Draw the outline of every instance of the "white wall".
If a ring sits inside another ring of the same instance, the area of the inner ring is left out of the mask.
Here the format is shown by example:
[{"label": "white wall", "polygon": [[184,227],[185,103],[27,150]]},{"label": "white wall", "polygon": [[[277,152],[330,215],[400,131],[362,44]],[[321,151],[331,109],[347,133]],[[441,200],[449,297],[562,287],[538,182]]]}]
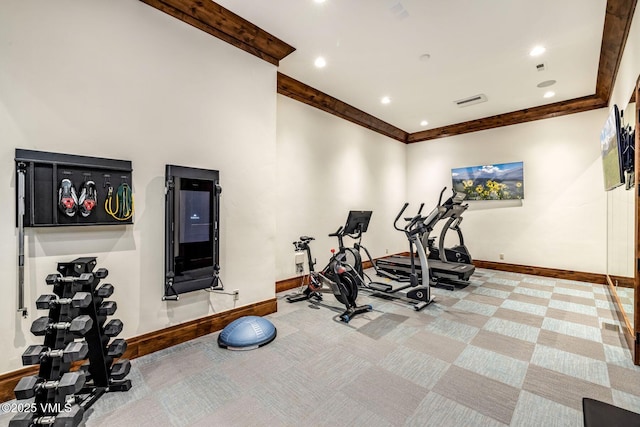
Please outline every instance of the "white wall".
[{"label": "white wall", "polygon": [[[414,144],[408,145],[408,194],[411,201],[426,201],[429,208],[436,204],[439,192],[445,186],[451,187],[451,168],[524,161],[525,200],[520,201],[470,201],[462,225],[465,241],[474,259],[589,272],[605,273],[605,226],[606,198],[603,190],[599,145],[599,134],[607,113],[606,109],[592,111]],[[504,254],[504,260],[499,259],[499,253]]]},{"label": "white wall", "polygon": [[[322,268],[328,261],[331,248],[337,248],[337,239],[327,237],[345,223],[349,210],[372,210],[373,214],[369,228],[363,239],[363,243],[374,258],[407,250],[408,244],[403,234],[393,229],[393,220],[405,201],[406,175],[406,148],[404,144],[284,96],[278,96],[277,105],[277,223],[276,244],[277,280],[295,277],[294,250],[292,243],[302,235],[307,235],[317,238],[310,247],[317,260],[316,269]],[[345,243],[351,244],[351,240],[345,238]]]},{"label": "white wall", "polygon": [[[119,306],[116,316],[124,321],[126,338],[234,307],[232,296],[210,294],[203,291],[184,295],[179,302],[162,302],[163,287],[164,207],[164,167],[166,163],[220,170],[222,187],[221,238],[222,277],[227,288],[240,290],[239,306],[274,298],[275,259],[276,67],[139,2],[127,0],[41,1],[3,0],[0,21],[0,174],[6,186],[0,188],[0,197],[7,205],[0,212],[0,268],[3,272],[3,296],[0,300],[0,340],[4,353],[0,361],[0,373],[21,367],[20,356],[27,344],[43,342],[29,333],[31,322],[44,313],[35,311],[34,300],[48,290],[43,277],[55,270],[57,261],[69,261],[78,256],[97,255],[99,266],[110,269],[109,281],[117,288],[114,297]],[[26,247],[26,300],[29,304],[29,317],[23,320],[17,313],[14,148],[21,148],[129,160],[133,162],[133,184],[136,207],[134,226],[74,228],[28,229]]]}]

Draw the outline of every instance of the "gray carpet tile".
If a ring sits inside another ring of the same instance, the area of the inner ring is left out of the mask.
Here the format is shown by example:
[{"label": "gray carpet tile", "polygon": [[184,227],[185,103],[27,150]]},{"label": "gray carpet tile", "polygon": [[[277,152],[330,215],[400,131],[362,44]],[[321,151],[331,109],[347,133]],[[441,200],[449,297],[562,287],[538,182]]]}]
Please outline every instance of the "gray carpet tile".
[{"label": "gray carpet tile", "polygon": [[640,370],[633,368],[627,368],[612,364],[608,364],[608,369],[611,387],[624,392],[635,395],[640,397]]},{"label": "gray carpet tile", "polygon": [[603,401],[609,403],[613,403],[612,398],[611,388],[607,387],[588,381],[531,364],[527,372],[522,389],[537,395],[577,410],[582,411],[582,398],[587,397]]},{"label": "gray carpet tile", "polygon": [[640,396],[635,395],[627,393],[615,389],[612,390],[613,398],[613,404],[617,406],[636,413],[640,412],[637,408],[640,408]]},{"label": "gray carpet tile", "polygon": [[[552,300],[551,302],[546,315],[549,318],[580,324],[596,328],[600,328],[600,322],[597,316],[597,311],[594,310],[594,314],[587,314],[576,311],[575,313],[566,308],[559,308],[551,307]],[[582,305],[578,305],[576,306],[586,307]]]},{"label": "gray carpet tile", "polygon": [[547,310],[547,306],[518,301],[510,299],[504,300],[501,306],[503,308],[530,314],[533,314],[537,316],[545,316]]},{"label": "gray carpet tile", "polygon": [[606,387],[610,387],[607,365],[606,362],[564,351],[538,344],[535,349],[531,359],[531,363],[544,368],[602,385]]},{"label": "gray carpet tile", "polygon": [[401,425],[416,409],[428,392],[427,388],[418,385],[379,366],[374,366],[355,378],[347,379],[340,390],[362,404],[367,410],[371,411],[394,425]]},{"label": "gray carpet tile", "polygon": [[555,279],[535,276],[531,276],[523,275],[519,281],[520,282],[518,285],[530,286],[532,284],[549,287],[555,287],[557,284],[561,286],[562,282]]},{"label": "gray carpet tile", "polygon": [[521,387],[528,368],[528,362],[517,359],[489,350],[471,345],[469,345],[460,355],[453,364],[457,366],[495,380],[499,381],[517,388]]},{"label": "gray carpet tile", "polygon": [[485,324],[484,329],[490,331],[502,334],[514,338],[516,338],[534,343],[536,342],[540,329],[513,321],[493,317]]},{"label": "gray carpet tile", "polygon": [[537,343],[542,345],[588,357],[596,360],[605,361],[605,353],[602,344],[594,341],[576,337],[551,331],[544,329],[542,329],[539,334]]},{"label": "gray carpet tile", "polygon": [[[383,427],[390,427],[399,424],[394,424],[375,412],[369,409],[359,401],[352,398],[348,391],[334,391],[328,395],[315,397],[316,408],[297,423],[290,423],[291,426],[325,426],[329,427],[338,426],[360,426]],[[256,425],[274,425],[261,423]]]},{"label": "gray carpet tile", "polygon": [[[134,386],[128,393],[106,393],[86,413],[84,425],[91,426],[343,426],[581,426],[582,397],[595,398],[640,413],[640,368],[633,365],[607,286],[481,269],[477,269],[469,286],[453,291],[431,289],[437,301],[418,313],[402,301],[375,298],[361,291],[357,302],[372,305],[373,310],[345,324],[337,320],[344,307],[330,294],[325,294],[322,303],[287,303],[283,297],[291,291],[278,294],[278,312],[268,316],[278,330],[278,338],[268,345],[252,351],[236,352],[218,348],[215,333],[133,360],[129,376]],[[0,425],[7,424],[13,414],[0,414]]]},{"label": "gray carpet tile", "polygon": [[490,305],[499,306],[503,303],[504,299],[486,295],[484,295],[474,292],[465,297],[465,300],[470,301],[478,302],[484,304]]},{"label": "gray carpet tile", "polygon": [[496,289],[495,290],[496,286],[491,286],[491,283],[487,283],[480,287],[475,291],[477,294],[495,297],[496,298],[504,299],[508,297],[511,293],[511,289],[507,290],[504,290],[505,286],[499,285],[501,289]]},{"label": "gray carpet tile", "polygon": [[450,367],[446,373],[434,387],[433,391],[489,417],[493,418],[504,424],[509,424],[518,399],[520,389],[472,372],[454,365]]},{"label": "gray carpet tile", "polygon": [[536,345],[531,342],[522,340],[486,330],[480,330],[470,343],[475,346],[490,350],[503,355],[528,362],[530,360]]},{"label": "gray carpet tile", "polygon": [[599,327],[589,326],[568,321],[556,319],[550,317],[546,317],[543,322],[542,328],[552,331],[580,338],[587,339],[598,342],[602,342],[602,337]]},{"label": "gray carpet tile", "polygon": [[507,297],[510,299],[527,303],[541,305],[546,307],[549,303],[549,299],[547,298],[531,295],[527,293],[523,293],[513,292]]},{"label": "gray carpet tile", "polygon": [[552,290],[545,291],[536,289],[532,289],[528,287],[518,287],[514,288],[513,293],[520,294],[539,298],[546,299],[550,299],[553,294]]},{"label": "gray carpet tile", "polygon": [[400,346],[395,351],[387,355],[377,366],[397,375],[429,390],[437,382],[450,366],[450,364],[434,357],[418,351]]},{"label": "gray carpet tile", "polygon": [[563,301],[551,299],[548,306],[550,308],[562,310],[575,314],[582,314],[588,316],[597,316],[597,309],[592,305],[586,305]]},{"label": "gray carpet tile", "polygon": [[368,322],[363,326],[357,329],[359,332],[373,339],[378,340],[395,329],[401,323],[407,320],[409,317],[390,313],[388,314],[384,314]]},{"label": "gray carpet tile", "polygon": [[488,316],[463,310],[459,310],[452,307],[451,309],[441,314],[439,318],[445,321],[451,321],[455,323],[467,325],[469,327],[476,329],[482,328],[487,322],[491,318]]},{"label": "gray carpet tile", "polygon": [[476,426],[491,427],[503,427],[507,424],[501,423],[494,419],[434,392],[430,392],[420,404],[415,412],[407,421],[405,425],[415,427],[431,426],[446,427],[457,427],[464,426],[472,427]]},{"label": "gray carpet tile", "polygon": [[461,341],[468,343],[477,333],[480,329],[449,319],[445,319],[441,317],[435,320],[426,326],[427,330]]},{"label": "gray carpet tile", "polygon": [[467,346],[464,342],[433,332],[424,330],[413,335],[411,339],[404,343],[405,347],[420,351],[426,354],[448,363],[452,363]]},{"label": "gray carpet tile", "polygon": [[507,320],[519,323],[536,328],[540,328],[544,320],[544,316],[539,316],[528,313],[523,312],[500,307],[496,312],[493,317],[499,319]]},{"label": "gray carpet tile", "polygon": [[548,292],[553,292],[554,288],[553,282],[532,282],[525,279],[523,279],[519,284],[518,286],[522,288],[526,288],[536,290]]},{"label": "gray carpet tile", "polygon": [[581,411],[544,398],[535,394],[525,391],[521,392],[510,425],[522,427],[554,427],[577,426],[582,425],[582,421],[583,415]]},{"label": "gray carpet tile", "polygon": [[595,300],[596,298],[595,294],[590,297],[592,298],[585,298],[577,296],[570,295],[562,293],[554,293],[551,299],[558,301],[562,301],[579,304],[590,306],[596,306]]},{"label": "gray carpet tile", "polygon": [[478,314],[486,316],[491,316],[494,314],[498,307],[494,305],[482,303],[483,302],[472,301],[466,298],[459,301],[451,307],[453,308],[464,311]]}]

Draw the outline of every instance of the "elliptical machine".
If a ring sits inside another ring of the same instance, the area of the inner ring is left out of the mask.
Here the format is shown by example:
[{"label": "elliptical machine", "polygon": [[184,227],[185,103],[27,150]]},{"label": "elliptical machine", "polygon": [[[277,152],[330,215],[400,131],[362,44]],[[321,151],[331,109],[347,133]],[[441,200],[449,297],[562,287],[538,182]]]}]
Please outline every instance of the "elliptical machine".
[{"label": "elliptical machine", "polygon": [[[322,300],[322,293],[331,291],[340,303],[345,304],[346,310],[339,317],[341,321],[348,323],[354,316],[373,310],[371,305],[358,306],[356,302],[360,277],[351,265],[344,263],[344,252],[335,253],[332,249],[333,254],[327,265],[321,272],[315,272],[314,266],[316,262],[312,257],[309,242],[315,238],[307,236],[301,236],[299,241],[293,242],[295,251],[306,251],[309,269],[308,279],[305,275],[302,280],[302,286],[306,286],[299,294],[287,296],[286,300],[291,303],[307,300],[314,300],[318,302]],[[338,235],[342,247],[342,237],[341,232],[343,226],[336,232],[328,236]]]},{"label": "elliptical machine", "polygon": [[[382,293],[383,298],[402,290],[409,289],[406,293],[406,301],[410,302],[415,311],[420,311],[435,300],[430,294],[428,260],[421,239],[424,230],[426,217],[420,216],[421,207],[417,215],[411,218],[406,218],[407,224],[402,228],[398,227],[398,222],[409,205],[406,202],[394,220],[394,228],[405,233],[410,245],[410,263],[411,269],[408,282],[406,281],[396,288],[390,283],[383,283],[375,282],[363,283],[368,290],[372,291],[374,297],[378,293]],[[376,264],[372,259],[367,249],[359,243],[356,248],[364,250],[378,275],[389,278],[391,274],[379,270]],[[419,271],[416,267],[415,254],[417,253],[421,269]]]},{"label": "elliptical machine", "polygon": [[[439,220],[448,219],[441,230],[441,234],[438,240],[438,246],[434,246],[435,237],[428,237],[426,243],[423,239],[423,244],[428,250],[428,258],[453,263],[473,264],[471,256],[468,249],[465,245],[460,225],[463,219],[462,215],[468,207],[468,204],[462,204],[466,196],[464,193],[460,193],[453,190],[453,195],[441,206],[445,209]],[[445,238],[449,230],[455,231],[457,235],[459,243],[449,248],[445,248]],[[442,191],[446,191],[446,187]]]}]

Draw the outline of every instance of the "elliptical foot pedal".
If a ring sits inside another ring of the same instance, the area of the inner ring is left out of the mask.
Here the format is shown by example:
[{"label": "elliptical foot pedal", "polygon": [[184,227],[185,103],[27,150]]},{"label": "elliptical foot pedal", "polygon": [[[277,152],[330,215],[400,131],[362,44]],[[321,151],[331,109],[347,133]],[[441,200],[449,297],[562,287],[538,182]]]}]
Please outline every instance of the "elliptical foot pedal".
[{"label": "elliptical foot pedal", "polygon": [[393,292],[393,286],[385,283],[372,282],[368,284],[369,288],[376,291],[389,293],[388,292]]}]

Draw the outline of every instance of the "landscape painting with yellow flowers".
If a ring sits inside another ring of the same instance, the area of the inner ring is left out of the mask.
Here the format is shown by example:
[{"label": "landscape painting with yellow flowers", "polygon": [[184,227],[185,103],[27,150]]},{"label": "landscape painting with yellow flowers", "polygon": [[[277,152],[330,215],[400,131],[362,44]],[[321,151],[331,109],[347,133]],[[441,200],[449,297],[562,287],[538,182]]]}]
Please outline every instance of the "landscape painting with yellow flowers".
[{"label": "landscape painting with yellow flowers", "polygon": [[452,169],[452,175],[453,187],[455,191],[466,194],[466,200],[501,200],[524,199],[523,162],[508,163],[478,166],[458,168]]}]

